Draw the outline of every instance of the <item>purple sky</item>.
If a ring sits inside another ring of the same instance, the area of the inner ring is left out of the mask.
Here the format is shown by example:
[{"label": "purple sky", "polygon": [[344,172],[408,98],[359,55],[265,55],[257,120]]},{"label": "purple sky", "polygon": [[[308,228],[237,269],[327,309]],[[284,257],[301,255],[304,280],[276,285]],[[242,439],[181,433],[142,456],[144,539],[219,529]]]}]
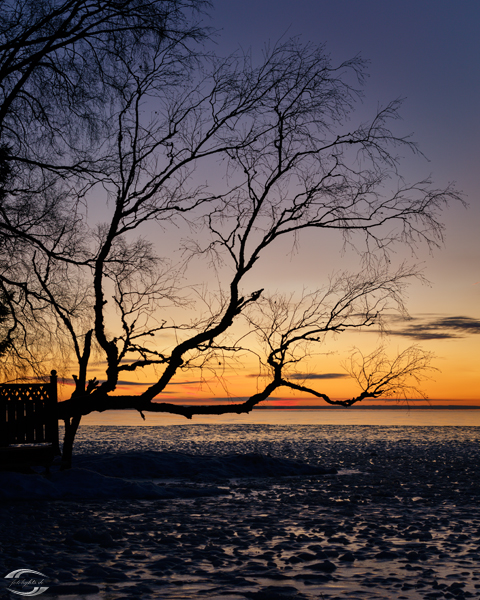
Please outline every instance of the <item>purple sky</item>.
[{"label": "purple sky", "polygon": [[[470,208],[457,205],[445,210],[446,246],[432,255],[422,247],[414,257],[408,249],[399,248],[395,259],[421,263],[432,285],[412,284],[407,305],[413,318],[408,324],[397,323],[396,335],[390,336],[388,343],[394,353],[417,342],[438,356],[435,366],[442,370],[425,390],[431,398],[480,401],[480,218],[478,147],[480,138],[480,37],[478,33],[480,6],[478,0],[447,1],[439,0],[247,0],[239,2],[214,1],[210,15],[203,22],[217,30],[215,51],[223,56],[242,48],[260,60],[263,45],[298,36],[306,42],[325,45],[336,65],[359,54],[370,62],[364,101],[358,108],[358,120],[352,120],[352,126],[374,116],[378,108],[397,98],[406,98],[401,113],[404,119],[393,124],[394,132],[400,136],[412,133],[426,157],[405,153],[401,171],[409,183],[431,176],[436,187],[442,188],[454,180]],[[245,285],[246,293],[262,288],[269,292],[290,293],[305,287],[312,290],[324,285],[332,271],[358,270],[358,257],[354,252],[340,253],[341,245],[333,233],[311,232],[301,238],[299,252],[292,255],[292,243],[282,243],[266,252]],[[340,355],[348,355],[353,345],[370,352],[376,344],[376,337],[370,333],[344,334],[329,344],[319,362],[308,367],[311,374],[341,373]],[[161,240],[160,254],[166,248],[172,250],[174,259],[180,260],[178,240],[183,234],[177,230],[159,233],[151,227],[152,235]],[[216,282],[208,265],[195,262],[186,277],[213,290]],[[319,382],[333,398],[351,395],[342,378],[325,378]],[[231,382],[239,396],[245,395],[242,387],[256,368],[253,363],[244,367],[245,373],[238,375],[231,373]],[[222,174],[213,163],[211,167],[199,174],[213,183]],[[199,387],[185,384],[185,389],[175,388],[175,394],[196,396]]]},{"label": "purple sky", "polygon": [[[480,321],[480,184],[479,180],[480,100],[480,3],[472,0],[457,2],[442,0],[327,0],[245,0],[241,2],[214,2],[210,24],[219,30],[217,52],[228,53],[241,47],[259,56],[263,44],[298,35],[304,40],[325,45],[334,62],[340,62],[359,53],[370,62],[364,102],[360,109],[362,115],[372,114],[377,106],[399,97],[406,98],[402,113],[404,120],[394,126],[399,134],[411,133],[428,159],[406,155],[402,171],[408,180],[417,180],[431,175],[436,186],[441,187],[454,180],[469,204],[468,210],[453,205],[445,214],[446,247],[432,255],[421,249],[417,258],[425,263],[425,273],[432,287],[413,285],[408,306],[413,316],[425,322],[461,316]],[[427,346],[438,354],[442,371],[435,393],[438,398],[442,388],[453,394],[460,361],[471,392],[480,397],[480,336],[470,330],[457,340],[427,341]],[[307,259],[300,271],[299,280],[313,269]],[[275,286],[275,267],[270,261],[268,273]],[[285,276],[285,263],[276,278]],[[296,265],[291,274],[299,273]],[[348,255],[341,260],[348,263]]]}]

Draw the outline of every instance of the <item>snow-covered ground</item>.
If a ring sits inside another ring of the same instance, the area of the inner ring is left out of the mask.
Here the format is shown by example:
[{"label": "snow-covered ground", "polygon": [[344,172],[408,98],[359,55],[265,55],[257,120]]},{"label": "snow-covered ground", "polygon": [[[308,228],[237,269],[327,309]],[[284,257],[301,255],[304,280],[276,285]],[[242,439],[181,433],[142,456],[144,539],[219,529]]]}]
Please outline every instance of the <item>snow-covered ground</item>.
[{"label": "snow-covered ground", "polygon": [[[146,598],[227,600],[330,599],[399,599],[480,597],[480,427],[279,426],[253,425],[187,425],[167,427],[85,427],[80,431],[74,468],[66,473],[53,468],[50,479],[40,475],[0,474],[0,519],[1,541],[0,574],[26,567],[46,574],[50,585],[44,597],[97,600]],[[15,597],[5,589],[3,598]]]},{"label": "snow-covered ground", "polygon": [[336,474],[336,468],[323,468],[298,461],[279,457],[264,456],[256,453],[240,454],[231,453],[224,456],[203,456],[183,454],[177,452],[133,451],[110,454],[77,456],[74,468],[63,472],[55,463],[47,476],[42,468],[37,468],[37,474],[25,474],[10,472],[0,473],[0,499],[8,500],[81,499],[118,499],[123,498],[152,499],[187,498],[225,494],[225,490],[211,484],[217,482],[240,478],[255,478]]}]

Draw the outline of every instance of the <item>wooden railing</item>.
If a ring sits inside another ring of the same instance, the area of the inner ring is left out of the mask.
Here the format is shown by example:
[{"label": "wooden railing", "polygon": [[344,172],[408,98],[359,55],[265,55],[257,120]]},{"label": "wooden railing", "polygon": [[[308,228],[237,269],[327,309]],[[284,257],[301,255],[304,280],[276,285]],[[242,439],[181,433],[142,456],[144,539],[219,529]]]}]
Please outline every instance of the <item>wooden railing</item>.
[{"label": "wooden railing", "polygon": [[[22,450],[22,455],[35,457],[35,444],[38,448],[47,446],[51,449],[49,455],[60,455],[57,412],[57,376],[56,371],[51,371],[50,383],[10,384],[0,384],[0,450],[5,460],[9,457],[16,455],[10,451]],[[29,446],[32,451],[24,452]],[[7,454],[6,449],[10,450]]]}]

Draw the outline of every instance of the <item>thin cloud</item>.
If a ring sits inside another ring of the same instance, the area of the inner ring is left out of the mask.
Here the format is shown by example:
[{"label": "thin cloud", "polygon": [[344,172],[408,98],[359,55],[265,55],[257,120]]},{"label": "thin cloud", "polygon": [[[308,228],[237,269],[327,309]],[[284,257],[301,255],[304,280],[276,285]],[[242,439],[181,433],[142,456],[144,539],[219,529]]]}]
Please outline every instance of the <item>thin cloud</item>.
[{"label": "thin cloud", "polygon": [[119,385],[138,386],[150,386],[155,384],[157,382],[142,382],[136,381],[120,380],[116,383]]},{"label": "thin cloud", "polygon": [[400,331],[388,331],[389,335],[396,336],[405,337],[421,341],[435,340],[452,339],[457,339],[463,337],[455,334],[429,331],[422,331],[420,328],[414,327],[410,328],[406,328]]},{"label": "thin cloud", "polygon": [[290,379],[299,380],[323,380],[340,379],[347,378],[350,376],[345,373],[333,373],[313,374],[301,373],[297,373],[289,376]]},{"label": "thin cloud", "polygon": [[[250,396],[244,396],[242,397],[210,397],[202,398],[188,397],[184,397],[174,402],[180,402],[187,405],[201,405],[208,404],[223,403],[238,404],[243,403],[250,399]],[[276,400],[283,400],[279,397],[269,397],[267,401]]]},{"label": "thin cloud", "polygon": [[451,317],[442,319],[437,322],[439,326],[448,327],[452,328],[452,329],[472,334],[480,334],[480,321],[469,317],[460,316],[456,317]]},{"label": "thin cloud", "polygon": [[166,385],[189,385],[205,383],[201,381],[180,381],[178,382],[170,382]]},{"label": "thin cloud", "polygon": [[[118,380],[116,385],[125,386],[140,386],[149,387],[156,384],[158,382],[145,382],[125,380]],[[184,382],[170,382],[167,384],[168,386],[177,385],[183,385],[200,384],[202,381],[188,381]],[[64,384],[74,384],[74,380],[71,378],[61,378],[61,382]],[[30,378],[33,380],[39,380],[44,381],[44,379],[36,378]],[[104,380],[98,380],[100,384],[104,383]]]},{"label": "thin cloud", "polygon": [[451,339],[458,339],[473,335],[480,334],[480,320],[464,316],[454,316],[450,317],[443,317],[425,321],[418,318],[412,319],[409,325],[400,329],[389,331],[389,335],[407,337],[422,341],[430,340]]},{"label": "thin cloud", "polygon": [[[345,373],[326,373],[322,374],[302,373],[298,373],[287,376],[291,379],[296,380],[322,380],[337,379],[346,378],[350,376]],[[250,374],[246,377],[253,378],[257,378],[262,377],[262,375],[254,374]]]},{"label": "thin cloud", "polygon": [[[119,380],[116,385],[133,386],[146,386],[148,387],[156,384],[158,381],[152,382],[129,381],[127,380]],[[201,381],[180,381],[178,382],[169,382],[166,386],[180,385],[184,385],[201,384]]]},{"label": "thin cloud", "polygon": [[[98,361],[93,361],[88,364],[91,366],[108,366],[108,361],[106,360],[100,360]],[[128,365],[137,362],[137,360],[124,358],[119,361],[119,364],[126,364]],[[142,359],[137,359],[140,360]]]}]

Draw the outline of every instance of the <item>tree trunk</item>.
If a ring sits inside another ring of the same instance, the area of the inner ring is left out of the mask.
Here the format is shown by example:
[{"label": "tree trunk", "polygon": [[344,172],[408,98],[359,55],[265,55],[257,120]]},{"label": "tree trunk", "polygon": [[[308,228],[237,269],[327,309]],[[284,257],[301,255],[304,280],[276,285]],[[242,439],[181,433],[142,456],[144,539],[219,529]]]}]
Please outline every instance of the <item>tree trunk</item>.
[{"label": "tree trunk", "polygon": [[71,468],[73,449],[74,442],[75,436],[79,426],[81,420],[81,416],[80,416],[70,418],[65,420],[65,430],[61,465],[61,469],[63,470]]}]

